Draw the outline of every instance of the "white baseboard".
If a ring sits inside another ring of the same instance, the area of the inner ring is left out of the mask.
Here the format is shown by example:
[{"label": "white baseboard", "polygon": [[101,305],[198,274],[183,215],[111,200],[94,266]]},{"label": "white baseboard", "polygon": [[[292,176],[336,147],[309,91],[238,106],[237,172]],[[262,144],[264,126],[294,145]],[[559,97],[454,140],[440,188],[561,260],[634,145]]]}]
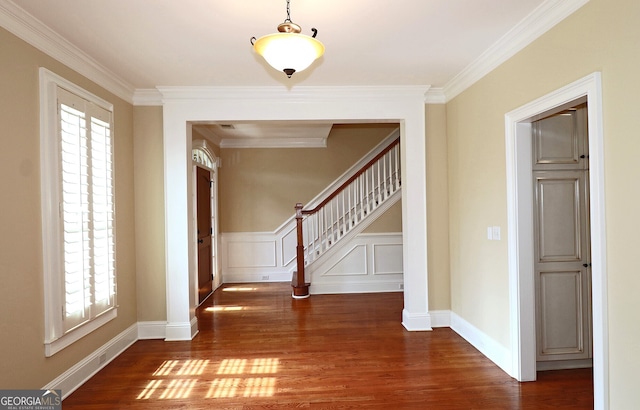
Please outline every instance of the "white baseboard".
[{"label": "white baseboard", "polygon": [[138,340],[161,339],[166,339],[166,331],[167,321],[144,321],[142,322],[138,322]]},{"label": "white baseboard", "polygon": [[402,325],[409,331],[428,331],[432,330],[431,322],[431,318],[428,312],[421,314],[413,314],[403,308],[402,315]]},{"label": "white baseboard", "polygon": [[134,324],[73,366],[42,388],[43,390],[54,389],[61,389],[63,399],[67,397],[129,347],[138,340],[138,325]]},{"label": "white baseboard", "polygon": [[196,316],[194,316],[191,320],[190,325],[191,323],[191,336],[190,340],[191,340],[199,333],[198,324],[198,320]]},{"label": "white baseboard", "polygon": [[511,374],[511,355],[508,349],[468,322],[453,312],[451,312],[451,329],[457,333],[508,374]]},{"label": "white baseboard", "polygon": [[284,272],[279,269],[261,268],[263,269],[252,271],[248,269],[229,269],[223,274],[225,283],[244,283],[267,282],[290,282],[292,279],[292,273],[288,271]]},{"label": "white baseboard", "polygon": [[436,328],[447,327],[451,327],[451,311],[447,310],[441,310],[437,311],[428,311],[431,318],[431,327]]},{"label": "white baseboard", "polygon": [[324,283],[314,283],[312,282],[309,290],[311,295],[328,294],[341,294],[364,293],[400,292],[402,291],[401,286],[403,284],[401,280],[397,281],[389,282],[346,282]]}]

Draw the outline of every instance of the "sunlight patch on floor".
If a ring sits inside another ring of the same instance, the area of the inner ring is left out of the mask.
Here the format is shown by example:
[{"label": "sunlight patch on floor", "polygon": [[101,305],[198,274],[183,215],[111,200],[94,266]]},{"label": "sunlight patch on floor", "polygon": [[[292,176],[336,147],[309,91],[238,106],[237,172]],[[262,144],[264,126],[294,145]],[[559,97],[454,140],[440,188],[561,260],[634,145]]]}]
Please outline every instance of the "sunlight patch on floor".
[{"label": "sunlight patch on floor", "polygon": [[250,374],[268,374],[277,373],[279,363],[279,359],[275,358],[264,358],[262,359],[257,359],[253,360],[252,367]]},{"label": "sunlight patch on floor", "polygon": [[[138,400],[161,399],[180,399],[189,398],[193,391],[204,391],[208,383],[205,398],[255,397],[269,397],[274,395],[276,391],[276,377],[258,377],[262,375],[275,374],[279,371],[280,362],[278,358],[259,358],[253,359],[232,358],[223,360],[219,363],[215,374],[219,376],[213,380],[185,379],[184,376],[205,376],[209,373],[214,373],[214,369],[208,370],[211,360],[166,360],[152,373],[153,377],[137,397]],[[246,377],[242,375],[251,375],[251,377]]]},{"label": "sunlight patch on floor", "polygon": [[202,375],[205,369],[209,363],[209,360],[186,360],[181,369],[176,373],[179,375]]},{"label": "sunlight patch on floor", "polygon": [[233,378],[217,379],[213,380],[205,398],[220,398],[241,397],[269,397],[275,394],[276,378],[270,377],[265,378]]},{"label": "sunlight patch on floor", "polygon": [[218,369],[217,374],[243,374],[247,361],[246,359],[224,359]]},{"label": "sunlight patch on floor", "polygon": [[276,378],[270,377],[264,378],[252,378],[246,379],[245,388],[243,393],[243,397],[268,397],[272,396],[275,392]]},{"label": "sunlight patch on floor", "polygon": [[236,392],[240,385],[242,379],[238,378],[227,378],[223,379],[216,379],[212,381],[209,390],[204,398],[227,398],[236,396]]},{"label": "sunlight patch on floor", "polygon": [[198,381],[194,379],[175,379],[171,380],[160,396],[159,399],[172,399],[189,398],[191,391]]},{"label": "sunlight patch on floor", "polygon": [[255,291],[259,288],[253,287],[244,287],[235,286],[231,287],[227,287],[223,288],[223,291],[228,292],[248,292]]},{"label": "sunlight patch on floor", "polygon": [[246,308],[242,306],[212,306],[214,307],[209,307],[205,308],[205,311],[210,312],[232,311],[238,311],[245,310]]},{"label": "sunlight patch on floor", "polygon": [[143,390],[138,396],[137,399],[140,400],[145,400],[151,398],[151,397],[156,390],[160,387],[163,382],[162,380],[151,380]]},{"label": "sunlight patch on floor", "polygon": [[178,365],[179,361],[177,360],[170,360],[163,362],[163,363],[153,374],[153,376],[166,376],[170,374],[175,366]]}]

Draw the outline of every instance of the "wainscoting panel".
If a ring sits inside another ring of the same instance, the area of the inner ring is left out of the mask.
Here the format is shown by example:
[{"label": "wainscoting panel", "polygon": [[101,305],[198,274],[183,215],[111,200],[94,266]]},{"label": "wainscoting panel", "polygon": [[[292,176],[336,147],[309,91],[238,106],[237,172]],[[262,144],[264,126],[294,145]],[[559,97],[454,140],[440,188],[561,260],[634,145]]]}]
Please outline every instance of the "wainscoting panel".
[{"label": "wainscoting panel", "polygon": [[373,251],[373,275],[385,275],[402,274],[403,270],[402,263],[402,244],[373,243],[372,247]]},{"label": "wainscoting panel", "polygon": [[367,249],[366,245],[361,244],[350,248],[345,253],[343,257],[339,259],[336,263],[325,272],[322,274],[325,276],[348,276],[367,275]]},{"label": "wainscoting panel", "polygon": [[385,233],[383,234],[360,234],[351,239],[339,250],[318,261],[307,268],[311,281],[310,294],[378,292],[401,291],[403,287],[402,252],[402,233]]},{"label": "wainscoting panel", "polygon": [[227,252],[228,267],[233,268],[260,267],[277,267],[276,254],[276,241],[272,238],[267,238],[264,240],[250,240],[229,242],[226,250]]},{"label": "wainscoting panel", "polygon": [[[291,259],[291,255],[283,250],[283,242],[289,242],[287,233],[291,232],[291,227],[284,227],[275,232],[260,232],[226,233],[220,234],[220,257],[222,279],[223,283],[272,282],[291,281],[292,270],[295,265],[295,258]],[[285,263],[282,261],[285,257],[289,260]],[[295,257],[295,244],[293,244],[293,251]]]},{"label": "wainscoting panel", "polygon": [[[384,234],[359,234],[343,243],[333,252],[327,254],[307,268],[308,275],[311,279],[311,293],[347,293],[401,291],[403,283],[402,260],[402,233],[386,233]],[[274,282],[290,281],[296,267],[295,250],[295,225],[284,225],[274,233],[221,233],[221,261],[223,283]]]}]

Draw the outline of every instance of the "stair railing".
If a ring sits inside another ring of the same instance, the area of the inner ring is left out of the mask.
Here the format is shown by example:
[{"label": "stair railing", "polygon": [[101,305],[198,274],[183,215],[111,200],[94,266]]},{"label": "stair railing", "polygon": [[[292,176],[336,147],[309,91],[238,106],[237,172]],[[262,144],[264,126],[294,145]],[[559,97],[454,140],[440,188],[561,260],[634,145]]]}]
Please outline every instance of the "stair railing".
[{"label": "stair railing", "polygon": [[296,213],[297,244],[296,248],[297,268],[292,280],[293,298],[304,298],[309,296],[309,285],[305,278],[305,267],[326,252],[351,230],[360,223],[374,210],[384,202],[401,187],[400,146],[400,138],[397,138],[312,209],[305,210],[300,202],[295,205]]}]

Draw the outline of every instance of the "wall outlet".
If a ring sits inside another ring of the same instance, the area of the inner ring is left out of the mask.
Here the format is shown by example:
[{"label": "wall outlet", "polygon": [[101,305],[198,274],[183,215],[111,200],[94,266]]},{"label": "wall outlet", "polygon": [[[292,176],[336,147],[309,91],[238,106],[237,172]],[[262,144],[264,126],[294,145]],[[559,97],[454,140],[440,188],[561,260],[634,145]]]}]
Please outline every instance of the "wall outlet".
[{"label": "wall outlet", "polygon": [[104,353],[99,356],[99,364],[104,364],[106,361],[106,353]]},{"label": "wall outlet", "polygon": [[269,275],[263,275],[262,278],[263,281],[269,280]]},{"label": "wall outlet", "polygon": [[399,289],[403,290],[404,288],[404,284],[402,283],[401,282],[398,286]]}]

